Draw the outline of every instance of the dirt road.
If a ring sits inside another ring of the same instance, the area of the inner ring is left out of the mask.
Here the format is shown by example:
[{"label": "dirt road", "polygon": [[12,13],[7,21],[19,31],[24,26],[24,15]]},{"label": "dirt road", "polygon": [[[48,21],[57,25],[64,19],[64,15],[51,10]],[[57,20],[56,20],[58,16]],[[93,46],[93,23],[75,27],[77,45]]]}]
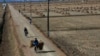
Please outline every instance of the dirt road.
[{"label": "dirt road", "polygon": [[[53,44],[52,41],[51,41],[48,39],[43,35],[42,34],[35,26],[31,25],[27,19],[24,19],[26,18],[22,16],[21,13],[20,13],[16,10],[10,5],[9,6],[11,13],[12,18],[14,22],[14,24],[18,34],[18,38],[15,38],[18,40],[20,49],[22,49],[22,50],[24,54],[24,56],[66,56],[60,49],[56,47],[57,46]],[[44,41],[45,44],[43,50],[42,51],[38,51],[38,52],[37,54],[34,50],[34,48],[30,48],[30,41],[34,39],[34,38],[38,38],[40,40]],[[27,38],[24,34],[24,27],[26,27],[27,28],[29,33]]]}]

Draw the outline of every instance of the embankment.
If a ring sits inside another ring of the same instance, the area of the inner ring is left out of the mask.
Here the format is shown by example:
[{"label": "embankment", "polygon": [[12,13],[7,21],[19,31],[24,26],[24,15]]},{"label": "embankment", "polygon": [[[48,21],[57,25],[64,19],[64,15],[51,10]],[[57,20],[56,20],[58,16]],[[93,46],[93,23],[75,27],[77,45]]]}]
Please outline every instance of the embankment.
[{"label": "embankment", "polygon": [[2,39],[1,47],[2,45],[1,49],[0,53],[1,51],[1,56],[20,56],[20,52],[19,54],[20,51],[17,40],[16,41],[17,35],[14,24],[12,17],[10,13],[10,12],[8,5],[5,11],[5,13],[3,19],[5,19],[3,25],[2,32],[3,30]]}]

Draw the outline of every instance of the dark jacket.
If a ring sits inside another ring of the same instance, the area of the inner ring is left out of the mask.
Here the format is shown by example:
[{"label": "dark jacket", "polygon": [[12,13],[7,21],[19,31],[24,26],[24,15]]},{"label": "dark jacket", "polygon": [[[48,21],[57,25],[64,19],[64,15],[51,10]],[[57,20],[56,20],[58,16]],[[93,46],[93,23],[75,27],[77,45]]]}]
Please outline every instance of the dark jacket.
[{"label": "dark jacket", "polygon": [[27,28],[24,28],[24,31],[27,35],[28,33],[28,32]]},{"label": "dark jacket", "polygon": [[35,40],[33,43],[33,45],[38,46],[39,43],[38,40]]}]

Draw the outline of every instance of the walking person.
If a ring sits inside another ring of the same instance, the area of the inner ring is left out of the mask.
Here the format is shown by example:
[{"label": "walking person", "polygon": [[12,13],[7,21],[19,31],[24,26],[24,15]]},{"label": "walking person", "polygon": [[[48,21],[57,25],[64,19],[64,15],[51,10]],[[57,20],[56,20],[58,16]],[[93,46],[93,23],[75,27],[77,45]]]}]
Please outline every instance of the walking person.
[{"label": "walking person", "polygon": [[25,36],[29,35],[28,34],[28,31],[26,27],[24,29]]}]

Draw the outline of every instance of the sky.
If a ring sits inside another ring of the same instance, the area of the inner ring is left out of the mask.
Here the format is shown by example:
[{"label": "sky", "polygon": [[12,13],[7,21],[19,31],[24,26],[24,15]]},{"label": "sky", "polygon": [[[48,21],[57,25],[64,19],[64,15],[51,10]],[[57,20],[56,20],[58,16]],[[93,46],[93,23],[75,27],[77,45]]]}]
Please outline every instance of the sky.
[{"label": "sky", "polygon": [[[14,2],[19,1],[25,1],[23,0],[5,0],[7,2],[11,2],[16,1]],[[44,0],[24,0],[27,1],[46,1]],[[0,0],[0,2],[3,2],[4,0]]]}]

